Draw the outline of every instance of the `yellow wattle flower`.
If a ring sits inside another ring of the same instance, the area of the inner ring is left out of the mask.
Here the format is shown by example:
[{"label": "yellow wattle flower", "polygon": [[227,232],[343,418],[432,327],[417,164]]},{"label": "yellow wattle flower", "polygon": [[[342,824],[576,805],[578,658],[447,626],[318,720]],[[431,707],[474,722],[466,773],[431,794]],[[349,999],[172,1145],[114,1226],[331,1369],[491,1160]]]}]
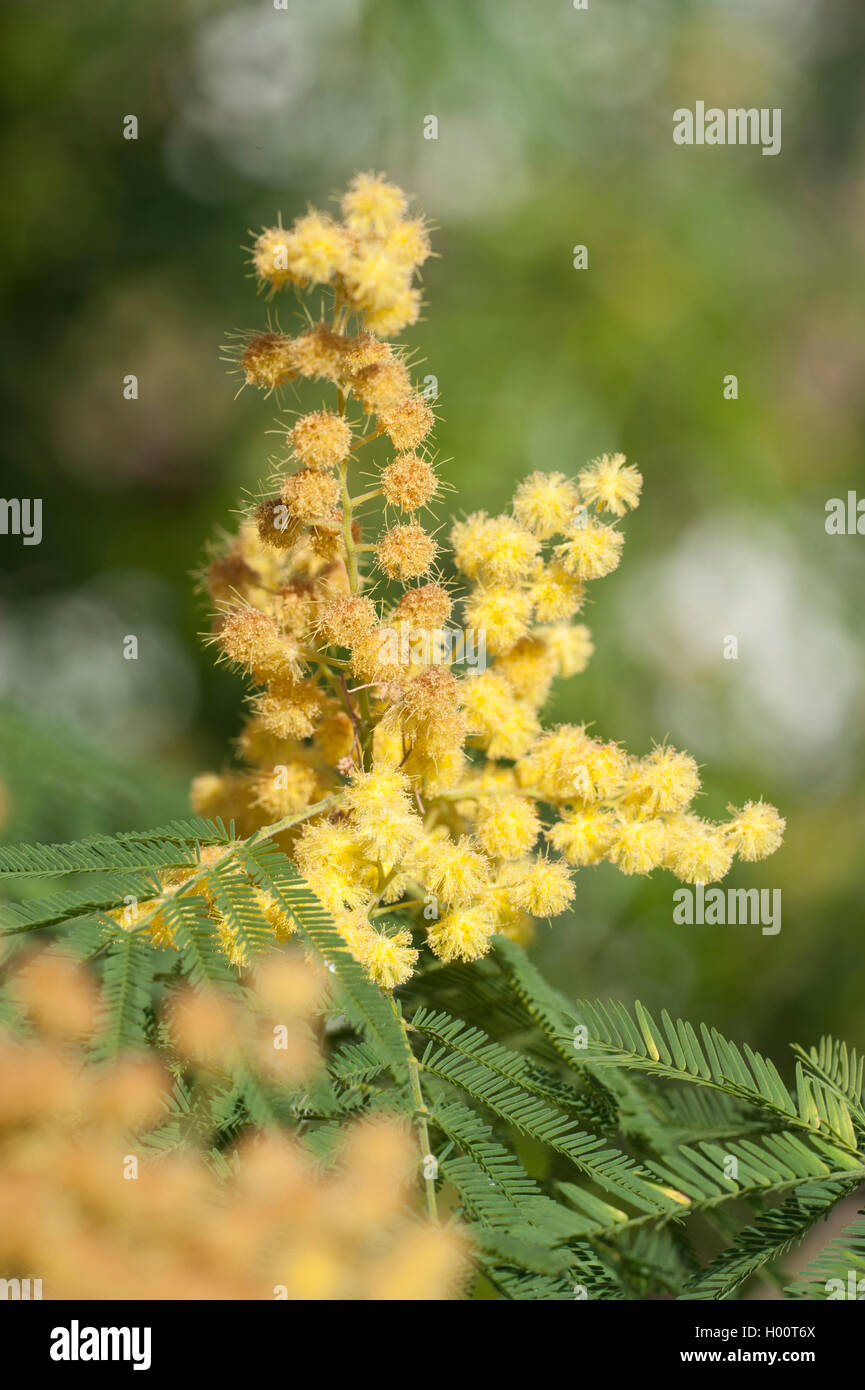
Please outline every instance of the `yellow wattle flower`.
[{"label": "yellow wattle flower", "polygon": [[[429,950],[441,960],[470,962],[487,954],[496,931],[528,943],[537,921],[564,914],[574,899],[573,870],[606,861],[628,876],[666,869],[686,883],[708,883],[724,876],[736,854],[750,863],[776,850],[785,828],[776,809],[752,800],[721,826],[689,813],[701,783],[694,758],[664,743],[640,757],[578,721],[545,727],[542,710],[558,684],[583,672],[595,648],[588,627],[575,621],[594,583],[618,568],[625,541],[617,522],[639,504],[643,476],[621,453],[602,454],[571,477],[555,467],[526,476],[499,515],[479,509],[453,523],[449,539],[457,576],[450,580],[434,523],[420,524],[443,487],[432,451],[433,405],[414,378],[409,351],[386,340],[416,321],[422,308],[416,272],[432,253],[428,226],[401,189],[377,173],[358,173],[331,214],[311,208],[291,224],[263,229],[251,253],[258,284],[269,296],[288,290],[307,296],[308,311],[295,337],[274,328],[234,335],[228,353],[246,385],[270,393],[298,379],[321,383],[321,404],[284,422],[289,454],[205,572],[215,616],[211,641],[252,682],[251,709],[237,744],[243,766],[199,776],[192,790],[197,812],[234,822],[241,837],[288,820],[280,837],[357,960],[382,990],[398,989],[419,965],[411,929],[424,930]],[[258,893],[259,907],[278,940],[293,926],[278,906]],[[234,932],[212,911],[230,959],[247,964]]]}]

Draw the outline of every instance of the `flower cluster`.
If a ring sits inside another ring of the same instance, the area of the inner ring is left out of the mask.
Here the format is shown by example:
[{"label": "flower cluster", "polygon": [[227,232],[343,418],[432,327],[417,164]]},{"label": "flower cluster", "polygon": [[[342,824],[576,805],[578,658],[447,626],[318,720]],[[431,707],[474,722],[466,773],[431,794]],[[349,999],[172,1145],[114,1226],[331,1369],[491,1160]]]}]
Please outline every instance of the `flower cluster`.
[{"label": "flower cluster", "polygon": [[[272,293],[290,285],[304,292],[316,286],[333,286],[339,304],[358,316],[365,330],[379,338],[389,338],[416,322],[421,309],[420,291],[412,284],[415,272],[431,255],[430,237],[423,218],[408,216],[407,199],[401,190],[379,175],[357,174],[341,200],[341,220],[314,210],[296,219],[289,230],[280,226],[265,228],[256,239],[251,259],[258,282]],[[262,342],[244,364],[257,384],[276,385],[293,374],[303,374],[307,351],[315,355],[315,346],[303,339],[291,346],[290,340]]]},{"label": "flower cluster", "polygon": [[[42,1281],[44,1298],[217,1300],[444,1299],[456,1296],[469,1274],[469,1245],[458,1223],[434,1224],[412,1213],[416,1146],[408,1126],[390,1117],[356,1120],[347,1127],[333,1164],[324,1172],[298,1140],[279,1133],[250,1131],[222,1158],[223,1180],[191,1128],[184,1149],[166,1154],[146,1136],[164,1120],[170,1080],[154,1059],[126,1056],[103,1066],[86,1065],[83,1047],[99,1029],[100,1009],[96,988],[77,964],[46,952],[27,962],[13,981],[13,992],[35,1034],[25,1039],[6,1029],[0,1031],[0,1271]],[[237,1062],[249,1067],[258,1051],[250,1011],[211,991],[191,993],[175,1002],[167,1020],[180,1065],[194,1066],[217,1095]],[[253,1001],[296,1036],[321,998],[322,982],[304,960],[284,954],[261,965]],[[310,1055],[294,1053],[291,1074],[309,1076]]]},{"label": "flower cluster", "polygon": [[[210,565],[207,580],[216,615],[210,640],[256,687],[238,745],[245,767],[202,775],[193,786],[194,809],[233,821],[241,836],[263,827],[282,838],[356,957],[380,986],[389,990],[411,977],[423,941],[439,959],[471,961],[485,955],[496,932],[527,941],[535,921],[564,913],[574,898],[574,871],[606,860],[627,875],[667,868],[685,883],[707,883],[725,876],[734,858],[761,859],[780,845],[785,823],[773,807],[755,800],[720,824],[694,813],[700,775],[692,757],[665,744],[637,757],[575,722],[544,730],[540,714],[554,680],[581,673],[593,652],[589,630],[577,620],[588,586],[619,566],[623,543],[620,520],[639,503],[643,477],[621,454],[603,455],[571,477],[560,471],[535,472],[519,485],[506,514],[475,513],[456,523],[450,536],[456,582],[420,516],[439,488],[429,444],[434,412],[413,383],[406,354],[383,340],[417,317],[413,272],[430,251],[424,223],[407,216],[405,197],[380,177],[356,177],[342,201],[343,222],[311,211],[289,230],[268,229],[255,244],[255,273],[268,287],[332,288],[333,318],[309,324],[297,338],[271,333],[244,338],[239,359],[247,382],[266,390],[300,378],[325,382],[331,400],[290,424],[276,484]],[[482,670],[461,666],[447,645],[424,640],[452,625],[457,595],[464,627],[480,635],[492,662]],[[388,445],[371,487],[355,486],[359,454],[377,440]],[[379,530],[368,540],[371,506],[383,507]]]}]

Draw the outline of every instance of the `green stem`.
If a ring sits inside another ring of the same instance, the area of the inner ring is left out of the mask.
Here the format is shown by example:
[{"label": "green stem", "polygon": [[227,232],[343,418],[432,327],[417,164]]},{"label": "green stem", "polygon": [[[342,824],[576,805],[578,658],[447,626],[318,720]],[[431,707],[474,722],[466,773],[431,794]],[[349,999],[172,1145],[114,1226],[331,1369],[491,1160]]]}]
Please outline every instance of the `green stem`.
[{"label": "green stem", "polygon": [[435,1222],[438,1218],[435,1179],[426,1173],[426,1160],[432,1157],[427,1119],[429,1113],[425,1104],[420,1081],[420,1069],[412,1049],[408,1035],[408,1030],[397,1002],[391,994],[391,1004],[395,1018],[403,1034],[408,1055],[408,1064],[410,1083],[415,1106],[415,1117],[420,1142],[424,1179],[427,1209],[430,1218]]},{"label": "green stem", "polygon": [[301,650],[304,659],[314,663],[322,667],[332,667],[338,670],[343,671],[349,669],[349,662],[342,659],[326,655],[318,651],[303,647]]},{"label": "green stem", "polygon": [[352,594],[357,594],[359,589],[359,575],[356,550],[353,539],[352,530],[352,513],[353,503],[348,489],[347,474],[347,462],[343,461],[340,467],[340,480],[342,499],[342,519],[343,537],[350,588]]},{"label": "green stem", "polygon": [[350,452],[354,453],[360,448],[380,436],[384,432],[382,426],[374,430],[354,443],[351,448]]},{"label": "green stem", "polygon": [[425,905],[428,899],[424,898],[414,898],[416,899],[401,900],[393,904],[383,907],[376,907],[370,911],[370,916],[374,917],[391,912],[398,911]]}]

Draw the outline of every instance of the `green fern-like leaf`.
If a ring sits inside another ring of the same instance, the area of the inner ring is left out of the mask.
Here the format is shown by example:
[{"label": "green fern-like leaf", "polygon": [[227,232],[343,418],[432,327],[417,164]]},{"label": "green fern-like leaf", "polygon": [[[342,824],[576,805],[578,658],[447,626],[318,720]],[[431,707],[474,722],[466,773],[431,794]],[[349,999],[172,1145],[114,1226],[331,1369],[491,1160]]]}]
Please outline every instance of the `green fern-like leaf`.
[{"label": "green fern-like leaf", "polygon": [[253,886],[235,862],[221,862],[215,871],[208,876],[206,893],[247,961],[273,945],[273,931],[264,916]]},{"label": "green fern-like leaf", "polygon": [[385,1068],[378,1054],[366,1043],[362,1042],[358,1044],[345,1044],[336,1051],[330,1062],[330,1072],[333,1078],[346,1086],[358,1086],[368,1084],[380,1076]]},{"label": "green fern-like leaf", "polygon": [[852,1297],[857,1301],[862,1301],[865,1294],[865,1211],[860,1211],[852,1222],[824,1248],[820,1255],[805,1268],[785,1291],[787,1297],[800,1300],[835,1299],[847,1299]]},{"label": "green fern-like leaf", "polygon": [[226,828],[222,819],[210,820],[200,816],[181,820],[174,820],[162,826],[144,831],[125,831],[113,836],[117,842],[145,843],[169,841],[191,846],[201,845],[228,844],[233,838],[232,828]]},{"label": "green fern-like leaf", "polygon": [[[488,1043],[479,1030],[458,1030],[458,1026],[448,1030],[445,1042],[431,1041],[421,1059],[421,1069],[466,1091],[478,1103],[489,1108],[521,1132],[568,1158],[576,1167],[618,1199],[635,1204],[643,1211],[659,1213],[673,1209],[676,1203],[664,1194],[648,1173],[623,1153],[589,1132],[581,1132],[572,1120],[541,1100],[523,1086],[524,1059]],[[411,1026],[419,1032],[439,1030],[443,1025],[415,1014]],[[495,1065],[490,1065],[490,1047],[496,1047]]]},{"label": "green fern-like leaf", "polygon": [[243,864],[260,887],[270,893],[292,922],[300,935],[332,971],[339,989],[341,1005],[352,1024],[360,1030],[381,1061],[401,1084],[407,1084],[409,1055],[403,1032],[389,1003],[354,960],[334,925],[333,920],[290,861],[270,843],[248,849]]},{"label": "green fern-like leaf", "polygon": [[851,1151],[851,1166],[855,1166],[856,1139],[850,1111],[841,1097],[797,1066],[797,1092],[794,1100],[774,1064],[746,1045],[742,1051],[717,1031],[701,1024],[700,1039],[692,1026],[684,1020],[673,1021],[664,1010],[660,1026],[639,1002],[634,1005],[634,1020],[622,1004],[580,1001],[575,1007],[574,1022],[587,1028],[586,1058],[594,1065],[625,1067],[718,1089],[774,1113],[784,1124],[812,1131],[819,1129]]},{"label": "green fern-like leaf", "polygon": [[755,1223],[742,1231],[736,1241],[685,1287],[682,1297],[691,1300],[726,1300],[747,1280],[768,1263],[779,1259],[801,1241],[814,1222],[834,1205],[842,1194],[836,1186],[829,1184],[816,1184],[801,1189],[795,1196],[761,1216]]},{"label": "green fern-like leaf", "polygon": [[67,844],[10,846],[0,847],[0,879],[7,879],[86,872],[124,870],[149,872],[196,862],[193,849],[184,842],[142,835],[136,838],[97,836]]},{"label": "green fern-like leaf", "polygon": [[495,1139],[490,1128],[470,1109],[459,1102],[439,1100],[432,1109],[432,1122],[451,1142],[452,1148],[445,1151],[441,1164],[444,1177],[453,1184],[468,1215],[483,1226],[496,1229],[505,1224],[512,1233],[523,1233],[528,1238],[551,1246],[563,1243],[585,1233],[586,1224],[580,1216],[547,1196],[511,1151]]},{"label": "green fern-like leaf", "polygon": [[147,1036],[147,1015],[151,1000],[153,980],[158,955],[148,943],[131,933],[119,933],[108,947],[103,972],[103,987],[105,1015],[101,1029],[94,1040],[93,1053],[95,1060],[107,1060],[127,1049],[136,1049],[145,1045]]},{"label": "green fern-like leaf", "polygon": [[0,904],[0,934],[10,935],[39,928],[52,927],[98,912],[106,912],[123,905],[125,898],[133,897],[141,903],[159,895],[160,884],[155,878],[140,874],[113,875],[89,887],[48,894],[16,903],[6,902]]},{"label": "green fern-like leaf", "polygon": [[865,1057],[861,1056],[844,1042],[824,1036],[817,1046],[806,1051],[797,1045],[794,1050],[802,1060],[805,1067],[824,1083],[834,1088],[837,1094],[843,1097],[859,1120],[865,1121],[865,1110],[863,1106],[863,1086],[865,1082]]},{"label": "green fern-like leaf", "polygon": [[210,985],[225,989],[236,988],[236,976],[227,960],[205,900],[197,895],[169,897],[160,913],[172,935],[180,955],[180,970],[193,985],[200,986]]}]

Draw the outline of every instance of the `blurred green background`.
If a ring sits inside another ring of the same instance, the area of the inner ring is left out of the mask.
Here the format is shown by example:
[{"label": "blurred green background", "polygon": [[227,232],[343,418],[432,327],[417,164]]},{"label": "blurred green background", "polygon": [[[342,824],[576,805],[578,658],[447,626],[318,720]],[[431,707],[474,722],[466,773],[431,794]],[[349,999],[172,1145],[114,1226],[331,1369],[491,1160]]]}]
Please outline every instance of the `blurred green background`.
[{"label": "blurred green background", "polygon": [[[0,682],[4,836],[11,841],[143,826],[185,810],[188,776],[220,762],[240,719],[242,683],[213,666],[197,640],[206,620],[189,580],[209,536],[265,474],[275,404],[237,389],[218,357],[227,331],[265,322],[241,249],[260,225],[328,200],[357,169],[380,169],[414,193],[436,224],[437,259],[426,265],[427,318],[406,336],[440,384],[438,448],[453,510],[503,506],[519,476],[536,467],[574,471],[599,452],[622,449],[645,473],[644,503],[628,521],[624,563],[596,589],[586,615],[598,648],[587,675],[557,690],[551,717],[584,720],[639,753],[666,736],[704,763],[706,815],[763,794],[789,818],[785,848],[767,863],[736,868],[731,884],[783,890],[783,928],[674,926],[671,877],[629,881],[607,867],[579,874],[576,912],[540,933],[536,957],[555,983],[574,993],[611,995],[697,1016],[782,1058],[785,1044],[831,1030],[862,1044],[862,603],[865,538],[825,535],[825,501],[860,486],[865,340],[862,333],[865,13],[860,0],[593,0],[580,12],[565,0],[295,0],[288,2],[52,0],[37,6],[18,0],[2,17],[4,354],[4,495],[44,498],[44,541],[36,548],[2,536]],[[755,147],[675,147],[671,112],[701,99],[708,105],[783,108],[783,151],[772,159]],[[124,635],[139,636],[139,661],[123,660]],[[125,374],[139,376],[140,399],[123,400]],[[588,246],[589,269],[572,268],[574,245]],[[739,400],[723,399],[725,374],[738,376]],[[123,139],[124,116],[138,117],[138,141]],[[438,117],[438,140],[423,139],[425,116]],[[725,637],[738,638],[738,660],[723,659]],[[283,327],[290,327],[293,300],[278,301]]]}]

